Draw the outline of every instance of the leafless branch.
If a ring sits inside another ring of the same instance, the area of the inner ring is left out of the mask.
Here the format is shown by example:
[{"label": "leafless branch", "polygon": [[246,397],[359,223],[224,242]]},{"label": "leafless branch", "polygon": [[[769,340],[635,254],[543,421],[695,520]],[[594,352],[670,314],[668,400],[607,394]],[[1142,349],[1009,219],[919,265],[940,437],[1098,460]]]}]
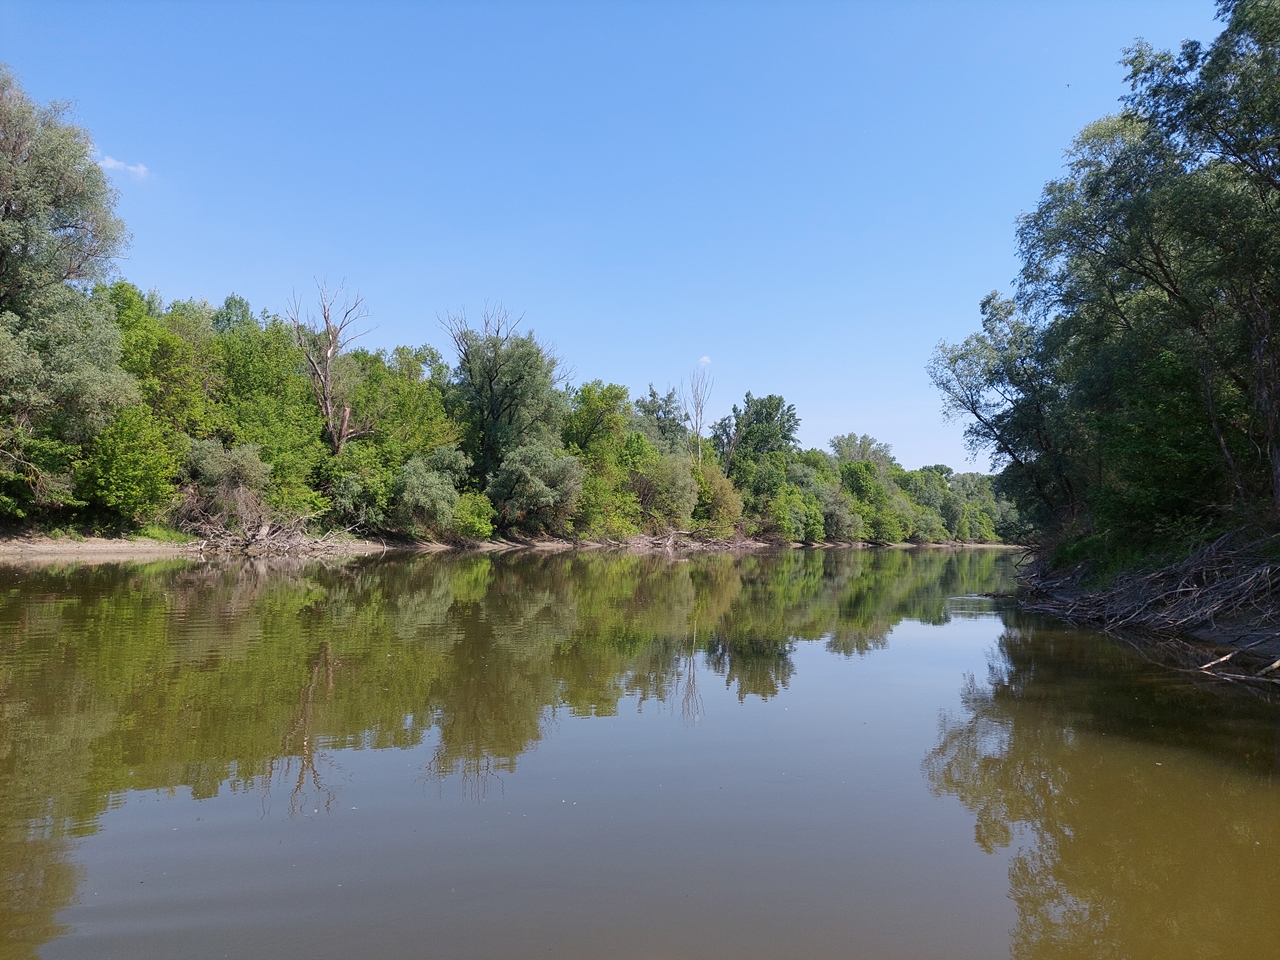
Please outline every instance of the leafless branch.
[{"label": "leafless branch", "polygon": [[317,280],[319,319],[303,306],[295,293],[286,311],[298,346],[303,352],[314,397],[324,420],[333,453],[339,455],[348,440],[371,433],[374,423],[373,418],[356,419],[342,389],[340,360],[345,350],[352,342],[368,333],[368,329],[356,331],[352,327],[370,315],[366,305],[359,293],[349,298],[344,283],[331,290],[324,281]]},{"label": "leafless branch", "polygon": [[681,382],[680,397],[684,416],[691,429],[695,446],[698,465],[702,465],[702,432],[705,425],[705,412],[714,382],[709,370],[706,366],[699,366],[692,371],[687,382]]}]

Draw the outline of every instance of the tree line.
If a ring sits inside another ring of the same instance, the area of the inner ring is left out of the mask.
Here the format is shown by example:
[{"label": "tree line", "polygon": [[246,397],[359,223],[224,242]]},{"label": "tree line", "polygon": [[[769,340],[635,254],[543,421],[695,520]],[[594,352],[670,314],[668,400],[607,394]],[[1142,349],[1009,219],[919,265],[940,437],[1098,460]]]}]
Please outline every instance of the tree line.
[{"label": "tree line", "polygon": [[128,236],[87,133],[67,120],[64,106],[35,104],[8,70],[0,70],[0,521],[8,526],[122,532],[157,523],[207,536],[230,530],[249,535],[283,520],[312,529],[347,529],[369,534],[460,540],[543,535],[619,540],[643,533],[687,531],[714,537],[749,535],[792,541],[990,541],[1018,536],[1018,513],[984,475],[935,466],[907,472],[882,442],[852,434],[832,439],[829,451],[800,448],[796,408],[777,395],[747,396],[719,421],[707,421],[710,376],[701,368],[683,386],[632,397],[626,387],[597,380],[571,384],[560,358],[505,310],[488,310],[476,322],[459,312],[441,323],[451,360],[433,345],[365,348],[367,309],[362,298],[321,284],[313,302],[294,301],[282,316],[254,309],[234,293],[217,306],[196,299],[168,302],[112,275]]},{"label": "tree line", "polygon": [[1012,297],[990,294],[981,304],[982,330],[959,344],[940,344],[929,368],[951,411],[965,419],[971,448],[991,452],[999,491],[1010,498],[1056,565],[1089,560],[1115,569],[1183,551],[1234,530],[1274,533],[1280,514],[1280,135],[1280,7],[1265,0],[1223,0],[1217,7],[1225,29],[1209,46],[1188,40],[1175,55],[1139,42],[1125,53],[1130,90],[1119,113],[1085,127],[1068,152],[1066,174],[1046,186],[1037,208],[1020,219],[1017,233],[1022,263]]}]

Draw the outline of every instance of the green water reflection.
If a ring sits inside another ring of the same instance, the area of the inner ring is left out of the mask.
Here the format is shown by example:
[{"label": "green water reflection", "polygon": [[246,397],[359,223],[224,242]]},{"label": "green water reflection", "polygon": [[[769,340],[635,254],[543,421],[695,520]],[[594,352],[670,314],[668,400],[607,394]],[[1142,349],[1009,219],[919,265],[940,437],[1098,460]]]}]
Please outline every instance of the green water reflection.
[{"label": "green water reflection", "polygon": [[[903,619],[941,625],[967,608],[948,598],[1010,589],[1013,557],[998,551],[850,550],[673,559],[622,554],[420,556],[349,563],[146,564],[57,569],[0,568],[0,954],[25,959],[61,932],[54,915],[77,896],[74,838],[94,833],[103,814],[132,791],[189,789],[196,799],[251,790],[291,811],[329,802],[338,750],[425,747],[430,777],[458,777],[474,795],[552,731],[556,716],[611,717],[625,700],[655,700],[693,720],[715,683],[740,699],[786,697],[798,642],[813,641],[842,659],[873,654]],[[1014,958],[1269,956],[1271,906],[1280,890],[1280,808],[1272,783],[1277,764],[1277,711],[1272,705],[1191,684],[1153,669],[1122,644],[1006,612],[987,676],[964,686],[960,712],[943,716],[935,749],[923,760],[924,783],[941,797],[956,798],[973,817],[977,845],[988,852],[1011,851],[1010,893],[1018,912],[1010,943]]]},{"label": "green water reflection", "polygon": [[947,619],[947,597],[1008,587],[1009,556],[991,551],[883,551],[791,551],[763,556],[704,556],[685,561],[623,554],[429,556],[328,565],[322,563],[207,565],[177,562],[56,569],[0,568],[0,882],[3,886],[0,949],[22,957],[59,932],[53,914],[73,899],[77,880],[67,841],[95,830],[96,818],[127,790],[187,787],[197,799],[225,790],[288,789],[290,806],[328,801],[328,755],[339,748],[414,747],[435,729],[434,774],[460,774],[482,790],[486,773],[511,770],[556,714],[611,715],[623,697],[668,699],[693,715],[699,710],[698,670],[745,696],[773,697],[788,685],[794,642],[815,639],[847,657],[882,647],[891,628],[906,617],[937,624]]},{"label": "green water reflection", "polygon": [[1019,915],[1010,939],[1013,958],[1235,958],[1280,956],[1273,920],[1280,879],[1280,808],[1275,787],[1280,755],[1276,709],[1249,696],[1228,696],[1154,670],[1120,644],[1101,642],[1093,635],[1010,613],[984,683],[971,678],[962,693],[964,714],[943,719],[937,748],[923,761],[926,776],[936,793],[956,796],[975,817],[975,841],[987,852],[1013,847],[1009,889]]}]

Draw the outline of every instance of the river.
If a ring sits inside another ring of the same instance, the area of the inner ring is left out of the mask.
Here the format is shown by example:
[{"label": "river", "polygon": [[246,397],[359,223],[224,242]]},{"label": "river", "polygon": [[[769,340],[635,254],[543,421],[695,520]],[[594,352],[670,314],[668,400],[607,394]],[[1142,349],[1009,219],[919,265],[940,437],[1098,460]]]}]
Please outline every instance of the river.
[{"label": "river", "polygon": [[393,556],[344,562],[157,563],[0,569],[0,956],[6,958],[614,958],[1242,958],[1278,956],[1273,909],[1280,896],[1280,706],[1159,670],[1122,642],[1019,613],[1008,601],[1017,554],[996,550],[884,549],[667,557],[614,553]]}]

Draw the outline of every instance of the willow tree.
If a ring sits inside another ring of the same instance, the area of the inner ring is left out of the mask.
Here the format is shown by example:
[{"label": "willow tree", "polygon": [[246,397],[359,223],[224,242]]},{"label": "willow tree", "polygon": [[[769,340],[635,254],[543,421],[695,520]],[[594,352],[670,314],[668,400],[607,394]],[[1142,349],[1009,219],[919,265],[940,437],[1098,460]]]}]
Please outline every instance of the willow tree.
[{"label": "willow tree", "polygon": [[72,496],[71,472],[79,445],[103,429],[115,411],[137,401],[133,380],[119,367],[120,338],[111,304],[103,293],[91,293],[93,284],[104,278],[128,239],[123,223],[114,213],[116,194],[94,157],[90,134],[68,120],[66,104],[41,105],[30,99],[7,68],[0,64],[0,514],[23,516],[32,506],[63,502]]},{"label": "willow tree", "polygon": [[471,458],[476,481],[483,488],[512,451],[531,442],[548,443],[558,448],[560,427],[567,408],[565,397],[558,388],[565,378],[558,358],[531,333],[518,333],[519,318],[513,319],[503,308],[486,310],[479,328],[473,328],[464,314],[450,315],[443,321],[458,356],[452,380],[455,417],[465,425],[464,450]]},{"label": "willow tree", "polygon": [[992,452],[1002,483],[1050,540],[1096,539],[1108,553],[1160,548],[1230,526],[1280,521],[1280,134],[1280,7],[1262,2],[1226,2],[1219,6],[1227,28],[1208,48],[1188,42],[1177,56],[1139,45],[1127,53],[1131,87],[1123,112],[1085,127],[1070,150],[1065,175],[1047,185],[1038,206],[1018,223],[1022,266],[1012,300],[991,296],[983,304],[983,330],[959,345],[940,345],[930,369],[951,410],[967,418],[970,443]]}]

